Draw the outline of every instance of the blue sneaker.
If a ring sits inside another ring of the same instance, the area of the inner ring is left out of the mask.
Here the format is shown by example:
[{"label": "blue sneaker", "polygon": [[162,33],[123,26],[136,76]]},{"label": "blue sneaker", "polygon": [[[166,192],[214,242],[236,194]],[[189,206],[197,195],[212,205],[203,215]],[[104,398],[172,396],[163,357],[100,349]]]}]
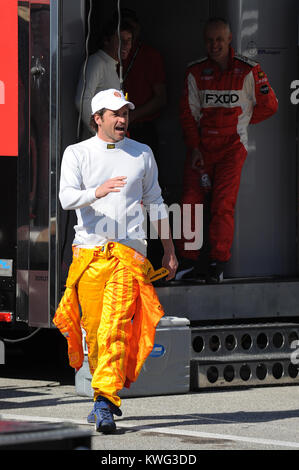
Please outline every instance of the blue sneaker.
[{"label": "blue sneaker", "polygon": [[[118,407],[112,403],[107,399],[103,397],[100,398],[107,400],[108,403],[111,411],[112,411],[112,413],[118,416],[122,416],[122,412],[119,407]],[[87,418],[87,422],[90,424],[95,424],[96,420],[95,419],[95,406],[96,402],[94,402],[94,405],[91,411],[88,415]]]},{"label": "blue sneaker", "polygon": [[94,424],[95,422],[95,416],[94,405],[92,411],[88,414],[87,418],[87,422],[90,424]]},{"label": "blue sneaker", "polygon": [[115,432],[116,428],[113,415],[114,414],[118,416],[122,416],[122,413],[120,409],[106,398],[100,395],[95,402],[93,409],[87,418],[87,423],[95,423],[95,427],[96,431],[101,432],[107,434]]}]

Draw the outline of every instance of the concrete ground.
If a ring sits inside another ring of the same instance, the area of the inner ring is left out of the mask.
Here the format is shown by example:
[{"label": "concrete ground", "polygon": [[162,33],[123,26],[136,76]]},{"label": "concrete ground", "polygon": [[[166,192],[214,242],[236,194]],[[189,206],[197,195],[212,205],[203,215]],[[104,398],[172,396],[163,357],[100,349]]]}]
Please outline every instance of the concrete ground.
[{"label": "concrete ground", "polygon": [[128,398],[122,398],[123,416],[117,419],[117,432],[113,435],[105,435],[95,432],[93,426],[86,423],[86,417],[93,406],[90,397],[78,396],[74,384],[74,374],[70,368],[60,369],[56,367],[55,362],[46,362],[35,354],[31,361],[15,353],[6,365],[0,365],[0,420],[13,420],[47,422],[74,422],[80,429],[89,431],[92,435],[91,449],[101,451],[117,451],[122,452],[142,450],[146,451],[199,452],[206,450],[299,450],[299,385],[270,386],[245,388],[204,390],[177,395]]},{"label": "concrete ground", "polygon": [[248,450],[299,449],[299,427],[298,386],[269,387],[232,390],[223,390],[164,396],[129,398],[122,399],[123,416],[117,419],[117,432],[113,435],[105,435],[95,432],[92,425],[86,424],[86,417],[92,406],[90,398],[78,396],[73,385],[63,385],[51,380],[8,378],[1,377],[0,382],[0,420],[30,420],[44,422],[71,422],[92,432],[92,449],[98,450]]}]

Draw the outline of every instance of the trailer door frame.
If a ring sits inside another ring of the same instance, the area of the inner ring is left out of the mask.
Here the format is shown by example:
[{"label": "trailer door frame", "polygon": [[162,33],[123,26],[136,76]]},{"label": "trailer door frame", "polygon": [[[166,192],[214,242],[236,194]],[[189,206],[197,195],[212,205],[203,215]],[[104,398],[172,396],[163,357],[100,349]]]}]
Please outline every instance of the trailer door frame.
[{"label": "trailer door frame", "polygon": [[[18,2],[19,26],[19,57],[24,57],[24,64],[19,69],[24,76],[24,89],[28,99],[20,113],[26,123],[23,138],[23,149],[20,144],[17,181],[18,197],[17,258],[17,284],[16,319],[27,322],[29,326],[50,328],[60,292],[60,254],[58,238],[58,166],[60,151],[60,19],[61,2],[54,0],[48,1],[30,0]],[[20,28],[20,17],[22,21],[22,28]]]}]

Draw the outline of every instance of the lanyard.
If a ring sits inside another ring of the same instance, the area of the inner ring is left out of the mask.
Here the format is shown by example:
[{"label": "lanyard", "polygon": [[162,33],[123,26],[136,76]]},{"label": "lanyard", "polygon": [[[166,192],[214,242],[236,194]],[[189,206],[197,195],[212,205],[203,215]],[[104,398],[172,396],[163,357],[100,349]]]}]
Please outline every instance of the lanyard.
[{"label": "lanyard", "polygon": [[125,81],[133,65],[137,55],[140,49],[141,45],[141,43],[139,43],[132,58],[128,67],[124,75],[123,81]]}]

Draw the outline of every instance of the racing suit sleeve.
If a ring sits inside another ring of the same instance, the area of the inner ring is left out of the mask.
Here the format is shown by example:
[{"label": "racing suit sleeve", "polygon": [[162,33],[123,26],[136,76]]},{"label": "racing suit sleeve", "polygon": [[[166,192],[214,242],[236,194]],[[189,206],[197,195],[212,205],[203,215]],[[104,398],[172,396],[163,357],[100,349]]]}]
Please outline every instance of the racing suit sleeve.
[{"label": "racing suit sleeve", "polygon": [[255,124],[260,122],[270,117],[275,114],[278,108],[278,101],[274,91],[270,85],[266,74],[262,70],[258,63],[252,70],[253,78],[253,85],[254,89],[253,91],[255,98],[255,103],[252,116],[249,124]]},{"label": "racing suit sleeve", "polygon": [[200,100],[200,96],[194,71],[188,68],[185,79],[182,97],[180,103],[180,120],[186,145],[190,149],[198,148],[200,139],[199,134],[199,126],[201,107]]}]

